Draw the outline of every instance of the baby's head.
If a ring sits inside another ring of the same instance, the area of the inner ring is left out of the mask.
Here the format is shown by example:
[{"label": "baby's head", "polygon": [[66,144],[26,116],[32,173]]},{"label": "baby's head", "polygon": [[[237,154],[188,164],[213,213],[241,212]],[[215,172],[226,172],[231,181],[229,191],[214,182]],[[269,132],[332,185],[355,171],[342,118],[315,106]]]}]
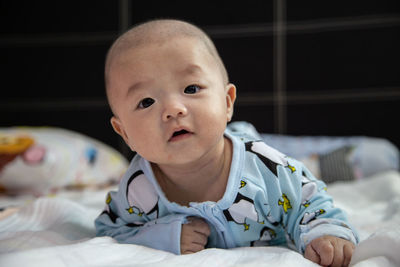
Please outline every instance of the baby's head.
[{"label": "baby's head", "polygon": [[[117,39],[109,50],[106,61],[105,74],[107,96],[114,115],[111,121],[115,131],[122,136],[131,149],[136,151],[146,159],[156,163],[183,162],[190,155],[204,153],[205,149],[210,149],[221,141],[227,122],[231,119],[236,92],[235,86],[228,83],[228,76],[223,63],[212,41],[202,30],[191,24],[182,21],[172,20],[155,20],[136,26]],[[182,154],[182,149],[190,152]]]},{"label": "baby's head", "polygon": [[213,42],[210,38],[204,31],[192,24],[180,20],[164,19],[159,20],[154,20],[137,25],[132,28],[120,36],[112,45],[107,54],[105,68],[105,81],[107,97],[112,110],[113,110],[112,97],[112,87],[110,83],[110,71],[116,58],[123,55],[123,53],[130,49],[144,45],[145,46],[155,42],[160,43],[165,42],[175,37],[188,37],[194,38],[201,42],[214,59],[221,73],[224,83],[228,85],[229,78],[224,64]]}]

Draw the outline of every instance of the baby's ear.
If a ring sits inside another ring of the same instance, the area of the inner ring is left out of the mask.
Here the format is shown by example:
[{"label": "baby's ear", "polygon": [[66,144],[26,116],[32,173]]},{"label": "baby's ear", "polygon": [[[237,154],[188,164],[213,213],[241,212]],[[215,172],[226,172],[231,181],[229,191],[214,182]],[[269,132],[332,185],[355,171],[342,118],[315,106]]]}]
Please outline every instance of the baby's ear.
[{"label": "baby's ear", "polygon": [[234,84],[229,83],[229,84],[226,85],[226,92],[227,110],[227,121],[229,122],[231,119],[233,115],[234,104],[236,97],[236,88]]},{"label": "baby's ear", "polygon": [[119,134],[123,139],[128,146],[129,146],[129,140],[127,135],[125,131],[122,123],[118,117],[113,116],[110,120],[112,126],[115,132]]}]

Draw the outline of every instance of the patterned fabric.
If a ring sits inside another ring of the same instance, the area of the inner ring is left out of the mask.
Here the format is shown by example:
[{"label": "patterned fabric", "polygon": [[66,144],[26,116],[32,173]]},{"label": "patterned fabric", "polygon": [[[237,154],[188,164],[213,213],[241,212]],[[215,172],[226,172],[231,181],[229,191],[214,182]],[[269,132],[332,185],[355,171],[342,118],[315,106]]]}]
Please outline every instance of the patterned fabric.
[{"label": "patterned fabric", "polygon": [[326,194],[326,185],[314,177],[302,163],[286,156],[261,141],[252,140],[251,136],[226,130],[225,136],[231,140],[233,145],[233,154],[229,178],[223,198],[217,202],[190,203],[188,207],[170,202],[163,193],[154,176],[149,162],[137,155],[133,159],[127,172],[121,182],[118,192],[110,192],[107,197],[105,209],[95,222],[98,236],[111,236],[119,242],[139,244],[180,254],[180,231],[188,216],[197,216],[205,219],[210,226],[211,232],[206,247],[229,248],[244,246],[277,245],[285,244],[296,248],[299,252],[304,252],[305,246],[313,239],[327,234],[341,237],[356,243],[358,238],[349,225],[344,213],[339,209],[334,207],[330,196]]}]

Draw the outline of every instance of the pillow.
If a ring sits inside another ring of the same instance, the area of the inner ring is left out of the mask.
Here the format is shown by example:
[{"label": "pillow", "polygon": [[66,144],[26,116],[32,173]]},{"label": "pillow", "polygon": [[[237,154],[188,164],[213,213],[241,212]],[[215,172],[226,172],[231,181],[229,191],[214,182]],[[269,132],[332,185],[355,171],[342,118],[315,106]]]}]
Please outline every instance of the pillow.
[{"label": "pillow", "polygon": [[400,153],[397,147],[388,140],[384,138],[380,138],[364,136],[297,136],[274,134],[258,133],[251,123],[240,121],[229,123],[228,127],[231,131],[244,133],[250,137],[258,140],[262,140],[272,147],[289,156],[297,159],[303,162],[308,169],[317,177],[328,183],[338,181],[358,179],[369,177],[381,172],[400,169]]},{"label": "pillow", "polygon": [[37,195],[47,194],[63,188],[85,188],[91,186],[104,186],[110,184],[117,183],[128,166],[128,162],[119,152],[99,141],[79,133],[60,128],[46,127],[11,127],[9,128],[0,128],[0,187],[3,192],[11,194],[31,193]]}]

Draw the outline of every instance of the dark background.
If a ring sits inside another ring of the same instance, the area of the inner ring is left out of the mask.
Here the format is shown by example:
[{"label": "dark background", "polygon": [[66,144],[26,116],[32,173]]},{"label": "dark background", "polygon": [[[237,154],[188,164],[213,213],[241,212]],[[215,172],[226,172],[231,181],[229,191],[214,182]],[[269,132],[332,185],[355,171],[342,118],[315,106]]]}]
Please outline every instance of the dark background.
[{"label": "dark background", "polygon": [[196,24],[204,29],[213,39],[227,67],[231,80],[238,88],[238,98],[235,109],[234,120],[248,120],[262,132],[296,135],[320,135],[339,136],[358,135],[382,137],[388,139],[400,147],[399,113],[400,97],[400,12],[398,0],[332,1],[254,1],[150,1],[123,0],[115,1],[12,1],[0,0],[0,70],[1,76],[0,127],[22,125],[63,127],[83,133],[112,145],[127,154],[126,148],[110,126],[111,113],[106,103],[103,79],[103,68],[106,51],[116,37],[136,23],[155,18],[180,18]]}]

